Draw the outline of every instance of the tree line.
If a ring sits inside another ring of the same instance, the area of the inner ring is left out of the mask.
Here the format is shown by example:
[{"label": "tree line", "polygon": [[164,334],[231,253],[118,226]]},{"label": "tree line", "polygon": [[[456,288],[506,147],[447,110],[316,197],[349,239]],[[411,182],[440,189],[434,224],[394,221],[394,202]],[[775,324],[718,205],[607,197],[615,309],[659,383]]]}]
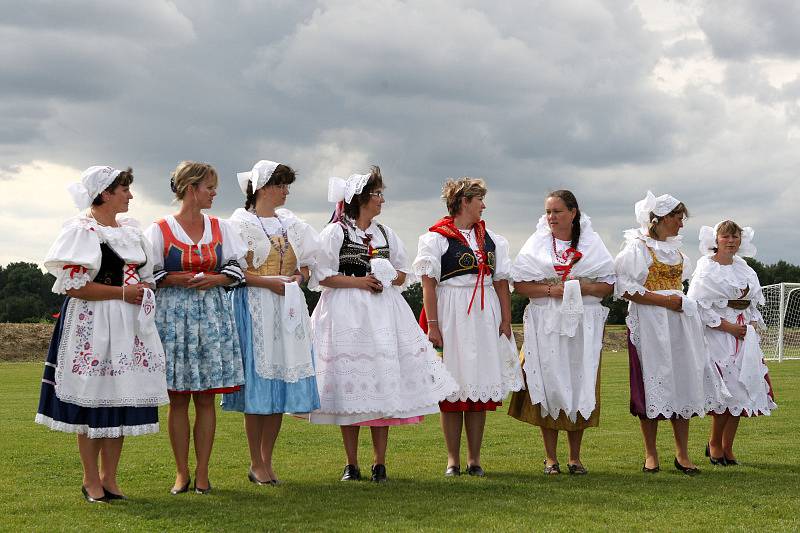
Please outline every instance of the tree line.
[{"label": "tree line", "polygon": [[[0,267],[0,322],[14,322],[18,323],[31,322],[52,321],[54,314],[58,312],[64,297],[51,292],[51,288],[55,280],[53,276],[45,272],[35,263],[17,262]],[[800,282],[800,267],[782,260],[772,264],[764,264],[755,259],[745,258],[757,274],[763,286],[783,282]],[[627,304],[623,301],[616,301],[607,296],[602,303],[610,309],[608,324],[624,324]],[[422,291],[420,283],[414,283],[402,294],[417,317],[422,308]],[[512,293],[512,322],[521,324],[527,299]],[[314,310],[320,294],[304,288],[310,312]]]}]

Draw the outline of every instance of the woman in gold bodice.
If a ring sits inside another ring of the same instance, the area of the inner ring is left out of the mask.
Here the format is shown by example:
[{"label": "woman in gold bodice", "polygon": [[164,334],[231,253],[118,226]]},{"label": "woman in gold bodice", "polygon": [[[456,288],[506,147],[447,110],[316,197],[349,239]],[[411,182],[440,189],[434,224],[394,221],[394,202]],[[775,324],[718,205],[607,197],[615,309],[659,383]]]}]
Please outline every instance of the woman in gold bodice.
[{"label": "woman in gold bodice", "polygon": [[308,413],[320,407],[312,355],[308,310],[300,285],[306,281],[318,246],[318,236],[312,228],[286,209],[279,209],[285,202],[296,174],[290,167],[262,159],[250,171],[238,174],[239,185],[247,197],[245,208],[236,209],[230,220],[248,246],[245,275],[246,286],[236,288],[232,294],[233,304],[244,362],[245,384],[243,390],[223,396],[223,409],[243,412],[251,459],[248,477],[251,482],[262,485],[279,483],[272,464],[273,449],[281,426],[283,413]]}]

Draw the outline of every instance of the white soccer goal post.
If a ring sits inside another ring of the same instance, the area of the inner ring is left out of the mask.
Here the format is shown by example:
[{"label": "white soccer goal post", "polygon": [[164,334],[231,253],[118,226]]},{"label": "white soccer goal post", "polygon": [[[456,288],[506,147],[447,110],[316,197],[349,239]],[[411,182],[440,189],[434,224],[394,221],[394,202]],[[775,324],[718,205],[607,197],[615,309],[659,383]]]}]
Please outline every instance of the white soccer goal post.
[{"label": "white soccer goal post", "polygon": [[767,360],[773,360],[782,361],[786,359],[800,359],[800,283],[780,283],[763,287],[766,303],[759,308],[767,326],[766,331],[761,334],[761,347]]}]

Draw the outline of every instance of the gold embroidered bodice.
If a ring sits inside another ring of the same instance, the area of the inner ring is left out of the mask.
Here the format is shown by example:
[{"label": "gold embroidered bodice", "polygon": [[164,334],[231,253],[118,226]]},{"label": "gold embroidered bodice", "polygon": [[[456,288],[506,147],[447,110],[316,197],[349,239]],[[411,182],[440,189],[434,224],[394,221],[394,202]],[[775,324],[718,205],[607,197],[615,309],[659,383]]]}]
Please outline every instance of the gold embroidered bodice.
[{"label": "gold embroidered bodice", "polygon": [[646,248],[651,256],[652,260],[644,286],[648,291],[669,290],[683,290],[682,276],[683,260],[675,265],[670,265],[660,262],[651,248]]},{"label": "gold embroidered bodice", "polygon": [[[261,266],[257,268],[253,266],[253,251],[248,252],[246,259],[248,265],[247,272],[254,274],[263,276],[267,275],[272,276],[278,275],[287,276],[293,276],[297,268],[297,259],[292,246],[285,242],[282,235],[275,235],[269,238],[272,242],[269,248],[269,253],[266,260]],[[286,248],[282,260],[279,252],[276,248],[283,249],[284,245]]]}]

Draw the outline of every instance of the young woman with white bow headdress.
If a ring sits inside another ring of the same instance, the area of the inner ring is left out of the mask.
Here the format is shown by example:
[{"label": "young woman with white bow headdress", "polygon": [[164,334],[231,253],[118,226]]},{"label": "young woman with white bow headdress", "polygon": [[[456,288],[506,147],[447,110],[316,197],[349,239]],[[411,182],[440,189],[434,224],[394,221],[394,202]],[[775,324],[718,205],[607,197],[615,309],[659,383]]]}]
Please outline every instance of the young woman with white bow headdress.
[{"label": "young woman with white bow headdress", "polygon": [[630,301],[626,323],[629,329],[630,394],[630,412],[639,418],[645,446],[646,457],[642,470],[652,474],[660,470],[656,445],[658,420],[668,419],[672,422],[675,444],[674,467],[688,475],[696,475],[700,471],[688,456],[688,439],[689,419],[694,416],[701,416],[718,405],[729,394],[717,370],[712,366],[706,350],[703,327],[696,302],[683,294],[683,281],[688,279],[691,267],[688,257],[680,250],[682,242],[679,232],[689,211],[683,203],[668,194],[656,197],[648,190],[647,197],[635,204],[635,215],[641,227],[624,231],[624,246],[615,259],[617,279],[615,295]]},{"label": "young woman with white bow headdress", "polygon": [[40,401],[36,421],[55,430],[77,433],[79,450],[84,471],[82,491],[85,499],[93,503],[125,498],[117,484],[117,468],[125,436],[158,432],[158,405],[168,404],[164,350],[153,322],[155,311],[153,263],[148,244],[135,220],[117,216],[128,211],[133,177],[131,169],[124,171],[105,166],[94,166],[84,172],[79,183],[71,185],[69,190],[77,207],[87,211],[68,220],[45,258],[45,268],[57,278],[52,291],[67,295],[53,333],[42,383]]},{"label": "young woman with white bow headdress", "polygon": [[725,466],[738,464],[732,448],[741,416],[769,415],[776,406],[770,380],[756,329],[765,327],[759,308],[765,300],[757,275],[742,257],[755,257],[756,249],[752,242],[754,233],[751,227],[743,228],[729,219],[718,223],[713,227],[703,226],[700,231],[700,250],[703,254],[691,279],[688,296],[697,301],[711,359],[719,370],[731,396],[726,402],[710,411],[713,416],[710,436],[705,452],[712,464]]},{"label": "young woman with white bow headdress", "polygon": [[237,174],[240,187],[246,198],[245,207],[235,210],[229,221],[247,245],[245,279],[247,286],[236,287],[231,294],[239,339],[244,361],[245,384],[244,389],[223,395],[222,409],[243,412],[251,460],[248,477],[251,482],[261,485],[278,484],[278,479],[272,466],[272,455],[281,425],[283,413],[308,413],[320,407],[312,351],[310,321],[307,305],[300,285],[307,280],[319,245],[318,235],[312,227],[284,208],[290,187],[296,178],[295,171],[289,166],[261,159],[250,171]]},{"label": "young woman with white bow headdress", "polygon": [[419,422],[424,415],[438,412],[438,402],[458,387],[436,355],[434,348],[419,328],[411,310],[400,293],[410,281],[408,259],[403,243],[390,228],[373,220],[381,213],[384,201],[384,182],[378,167],[373,167],[369,174],[353,175],[346,179],[330,178],[328,199],[337,206],[331,222],[320,234],[321,248],[309,287],[323,292],[312,316],[321,408],[310,416],[313,423],[340,424],[347,460],[342,481],[353,481],[361,478],[357,455],[359,426],[369,426],[372,434],[374,458],[371,480],[377,482],[387,481],[385,458],[389,426]]}]

